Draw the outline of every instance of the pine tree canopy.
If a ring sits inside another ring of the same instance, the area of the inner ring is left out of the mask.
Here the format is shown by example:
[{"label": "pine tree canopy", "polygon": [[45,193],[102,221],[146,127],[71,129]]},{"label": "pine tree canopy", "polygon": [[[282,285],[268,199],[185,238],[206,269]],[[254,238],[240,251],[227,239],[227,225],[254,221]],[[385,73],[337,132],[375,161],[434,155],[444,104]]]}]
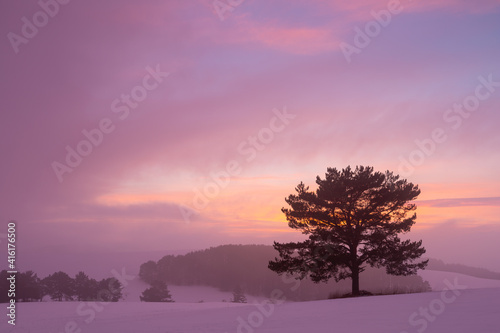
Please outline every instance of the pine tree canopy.
[{"label": "pine tree canopy", "polygon": [[328,168],[324,179],[316,178],[317,189],[313,192],[301,182],[296,188],[296,193],[285,199],[291,208],[282,208],[290,227],[308,235],[308,239],[302,242],[280,243],[275,242],[274,247],[279,253],[280,257],[269,263],[269,268],[280,274],[285,273],[294,274],[301,279],[308,276],[315,282],[326,281],[333,277],[336,281],[348,278],[353,280],[353,295],[359,295],[359,274],[368,265],[375,267],[385,267],[388,273],[394,275],[407,275],[416,274],[416,270],[425,268],[427,261],[415,262],[425,252],[421,241],[400,240],[398,234],[409,232],[416,219],[416,206],[413,202],[420,193],[419,187],[390,172],[374,172],[373,167],[357,166],[354,171],[349,167],[342,170]]}]

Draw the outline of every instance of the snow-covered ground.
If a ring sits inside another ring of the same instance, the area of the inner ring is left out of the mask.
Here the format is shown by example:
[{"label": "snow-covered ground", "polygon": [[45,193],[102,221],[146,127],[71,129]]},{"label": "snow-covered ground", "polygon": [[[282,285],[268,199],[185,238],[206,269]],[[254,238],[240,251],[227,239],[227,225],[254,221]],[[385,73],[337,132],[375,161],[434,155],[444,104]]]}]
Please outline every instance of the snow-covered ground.
[{"label": "snow-covered ground", "polygon": [[[492,332],[499,333],[498,310],[500,306],[500,289],[485,289],[459,290],[456,295],[450,290],[443,296],[441,292],[403,295],[367,297],[356,299],[343,299],[273,305],[267,303],[262,307],[219,302],[215,303],[148,303],[124,302],[104,304],[92,304],[72,302],[62,303],[55,302],[19,304],[16,329],[11,332],[91,332],[97,333],[122,332],[160,332],[165,333],[218,332],[359,332],[385,333],[392,332],[424,332]],[[11,328],[5,321],[0,324],[1,332],[10,332]]]},{"label": "snow-covered ground", "polygon": [[[382,333],[442,332],[465,333],[477,332],[486,333],[500,333],[499,311],[500,307],[500,288],[478,289],[463,289],[461,278],[445,277],[444,283],[457,290],[436,291],[428,293],[365,297],[354,299],[341,299],[309,302],[272,304],[265,300],[255,304],[236,304],[224,302],[184,303],[142,303],[133,301],[113,303],[57,302],[25,303],[17,305],[17,324],[14,328],[7,324],[5,316],[0,325],[0,332],[44,333],[79,332],[107,333],[114,332],[126,333],[131,332],[186,333],[233,332],[240,333],[263,332],[301,333],[308,332],[359,332]],[[275,296],[279,296],[278,290]]]},{"label": "snow-covered ground", "polygon": [[432,290],[437,291],[441,290],[446,287],[445,280],[452,281],[456,278],[460,281],[461,284],[467,286],[468,289],[489,288],[500,288],[500,280],[496,280],[479,278],[461,274],[458,273],[448,272],[427,270],[423,270],[418,272],[418,273],[422,278],[430,283]]},{"label": "snow-covered ground", "polygon": [[157,332],[168,333],[181,332],[185,333],[196,332],[241,333],[264,332],[353,332],[387,333],[438,332],[500,332],[500,322],[498,318],[500,306],[500,281],[473,277],[456,273],[426,270],[418,273],[431,284],[434,291],[429,293],[401,295],[381,296],[296,303],[280,300],[280,291],[276,291],[277,304],[271,304],[267,298],[247,296],[249,304],[236,304],[227,302],[233,295],[229,292],[223,292],[211,287],[201,286],[168,286],[176,303],[139,303],[139,295],[149,286],[137,278],[127,281],[124,290],[124,301],[116,303],[64,302],[22,303],[16,306],[16,327],[7,323],[8,316],[0,323],[0,332],[42,333],[127,332]]},{"label": "snow-covered ground", "polygon": [[[500,288],[500,280],[495,280],[473,277],[457,273],[438,271],[424,270],[417,272],[423,279],[429,282],[433,291],[439,291],[446,287],[445,281],[453,281],[456,277],[461,285],[465,285],[467,289],[490,288]],[[169,285],[168,287],[172,295],[173,299],[177,302],[196,303],[201,301],[208,302],[220,302],[224,300],[229,301],[232,297],[232,292],[224,292],[212,287],[204,286],[183,286]],[[123,291],[124,297],[124,301],[139,301],[139,297],[145,289],[149,288],[149,285],[137,277],[133,280],[129,281]],[[266,297],[256,297],[247,295],[247,299],[249,303],[260,302],[264,301]]]},{"label": "snow-covered ground", "polygon": [[[168,285],[168,288],[175,302],[184,303],[214,302],[230,301],[233,297],[232,292],[226,292],[218,290],[217,288],[205,286],[186,286]],[[133,279],[135,280],[128,281],[122,292],[124,297],[123,301],[132,302],[136,302],[140,300],[140,296],[144,290],[151,286],[137,278]],[[267,298],[261,297],[257,297],[246,295],[248,303],[252,303],[265,300]]]}]

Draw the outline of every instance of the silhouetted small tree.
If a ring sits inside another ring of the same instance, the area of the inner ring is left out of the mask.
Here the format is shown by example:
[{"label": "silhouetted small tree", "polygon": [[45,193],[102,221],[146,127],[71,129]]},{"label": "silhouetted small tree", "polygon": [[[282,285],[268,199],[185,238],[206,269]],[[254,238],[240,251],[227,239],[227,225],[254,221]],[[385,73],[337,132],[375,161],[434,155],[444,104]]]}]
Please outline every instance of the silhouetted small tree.
[{"label": "silhouetted small tree", "polygon": [[155,262],[151,260],[142,264],[140,267],[139,277],[144,281],[150,284],[159,279],[158,276],[157,266],[156,262]]},{"label": "silhouetted small tree", "polygon": [[143,291],[142,296],[140,296],[140,300],[146,302],[174,302],[166,284],[164,281],[154,281],[151,287]]},{"label": "silhouetted small tree", "polygon": [[360,294],[359,283],[359,275],[367,265],[378,268],[385,267],[388,274],[395,275],[413,275],[419,269],[425,268],[427,261],[415,262],[425,251],[420,242],[402,241],[397,234],[409,232],[416,219],[416,214],[406,215],[415,211],[416,207],[411,201],[416,199],[420,192],[419,188],[389,171],[384,173],[374,172],[372,167],[359,166],[354,170],[348,167],[340,171],[334,168],[328,168],[324,179],[317,177],[316,182],[318,186],[317,191],[311,191],[301,182],[296,188],[297,194],[289,196],[286,201],[292,208],[283,210],[290,227],[299,230],[310,238],[302,242],[282,243],[274,242],[274,247],[279,253],[280,259],[276,258],[269,262],[269,268],[278,273],[298,274],[297,278],[302,279],[308,276],[315,282],[326,281],[333,277],[336,281],[348,278],[352,279],[352,295],[356,296]]},{"label": "silhouetted small tree", "polygon": [[92,279],[92,281],[82,270],[74,277],[74,285],[75,295],[78,301],[86,301],[96,299],[97,285],[96,281]]},{"label": "silhouetted small tree", "polygon": [[16,298],[18,301],[22,301],[26,302],[31,301],[38,301],[42,299],[42,289],[41,282],[36,273],[32,271],[27,271],[23,273],[18,273],[16,279]]},{"label": "silhouetted small tree", "polygon": [[107,278],[102,280],[98,282],[97,300],[105,302],[115,302],[119,301],[122,297],[122,292],[123,286],[116,278],[112,277],[113,278]]},{"label": "silhouetted small tree", "polygon": [[59,271],[48,276],[42,280],[42,284],[44,289],[44,294],[49,295],[51,299],[56,301],[69,300],[73,300],[74,292],[74,280],[67,274],[65,272]]},{"label": "silhouetted small tree", "polygon": [[8,303],[10,300],[10,296],[9,298],[8,293],[10,282],[6,279],[10,276],[7,272],[7,270],[3,270],[1,271],[0,272],[0,303]]},{"label": "silhouetted small tree", "polygon": [[235,288],[233,292],[233,297],[231,301],[231,302],[236,303],[247,303],[247,301],[246,297],[241,288],[239,286]]}]

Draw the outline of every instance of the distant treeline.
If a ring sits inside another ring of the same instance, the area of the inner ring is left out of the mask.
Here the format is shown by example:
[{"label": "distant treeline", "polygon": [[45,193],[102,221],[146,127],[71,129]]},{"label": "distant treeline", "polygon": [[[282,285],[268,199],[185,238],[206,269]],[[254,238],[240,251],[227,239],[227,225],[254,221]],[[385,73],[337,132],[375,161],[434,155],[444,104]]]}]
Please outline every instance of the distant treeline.
[{"label": "distant treeline", "polygon": [[500,273],[490,271],[486,269],[467,266],[459,264],[447,264],[440,260],[434,259],[429,259],[429,262],[427,268],[429,270],[453,272],[471,276],[480,278],[500,280]]},{"label": "distant treeline", "polygon": [[[74,300],[83,301],[94,301],[115,302],[122,298],[122,291],[123,287],[119,281],[115,278],[106,278],[99,281],[88,277],[84,272],[80,272],[73,278],[64,272],[60,271],[52,274],[41,280],[34,271],[21,272],[17,273],[13,280],[11,274],[4,270],[0,272],[0,303],[5,303],[13,299],[26,302],[37,301],[41,301],[45,296],[49,296],[53,301],[70,301]],[[10,283],[15,280],[15,283]]]},{"label": "distant treeline", "polygon": [[[149,261],[141,265],[139,274],[142,280],[150,284],[160,281],[176,285],[202,285],[215,287],[223,291],[232,291],[240,287],[244,293],[257,296],[269,297],[274,289],[279,289],[288,300],[309,300],[326,299],[332,293],[342,293],[350,290],[350,280],[344,280],[337,283],[332,281],[316,284],[307,279],[301,281],[289,276],[280,276],[268,269],[268,262],[276,257],[277,253],[272,246],[262,245],[225,245],[177,256],[171,255],[165,256],[157,262]],[[429,291],[431,286],[419,276],[391,276],[385,273],[385,270],[368,267],[361,275],[361,288],[374,293],[401,293]]]}]

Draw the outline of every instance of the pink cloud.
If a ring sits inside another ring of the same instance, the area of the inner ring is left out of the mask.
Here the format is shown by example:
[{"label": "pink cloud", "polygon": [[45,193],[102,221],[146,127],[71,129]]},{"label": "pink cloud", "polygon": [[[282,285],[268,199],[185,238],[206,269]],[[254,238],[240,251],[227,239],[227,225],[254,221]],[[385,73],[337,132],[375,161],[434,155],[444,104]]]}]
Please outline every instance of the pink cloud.
[{"label": "pink cloud", "polygon": [[446,199],[424,200],[417,201],[419,206],[436,207],[453,207],[476,206],[474,207],[481,206],[500,206],[500,197],[483,197],[479,198],[454,198]]},{"label": "pink cloud", "polygon": [[[346,1],[337,0],[328,2],[332,9],[348,12],[352,12],[354,16],[350,16],[359,20],[369,19],[373,19],[368,16],[372,10],[377,11],[386,9],[390,6],[400,7],[406,12],[419,12],[441,10],[446,10],[456,12],[483,13],[492,10],[500,5],[500,1],[496,0],[486,0],[478,2],[473,2],[465,0],[440,0],[418,1],[396,0],[381,1],[379,0],[366,0],[346,2]],[[327,3],[321,0],[317,2],[321,4]]]},{"label": "pink cloud", "polygon": [[287,52],[298,54],[315,54],[334,50],[338,49],[339,39],[329,28],[294,28],[263,26],[256,26],[250,23],[247,29],[248,39],[254,41],[261,43],[268,47],[278,49]]}]

